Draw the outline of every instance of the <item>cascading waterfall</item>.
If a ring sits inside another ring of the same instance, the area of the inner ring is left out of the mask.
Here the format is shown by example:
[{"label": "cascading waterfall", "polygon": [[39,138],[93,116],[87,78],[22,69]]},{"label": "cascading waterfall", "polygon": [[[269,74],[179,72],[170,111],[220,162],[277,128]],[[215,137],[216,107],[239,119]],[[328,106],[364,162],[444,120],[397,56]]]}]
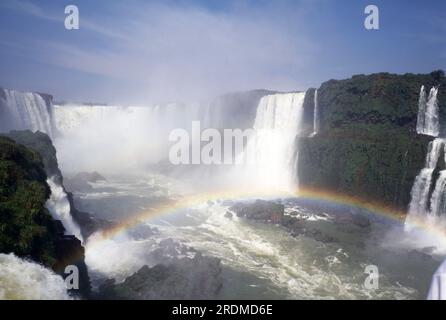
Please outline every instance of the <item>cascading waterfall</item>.
[{"label": "cascading waterfall", "polygon": [[[406,219],[406,230],[412,230],[412,224],[420,221],[430,225],[441,225],[446,226],[446,170],[441,170],[435,182],[433,173],[437,167],[440,155],[445,153],[446,138],[437,138],[432,141],[429,144],[424,167],[417,176],[411,191],[411,201],[409,205],[409,210]],[[438,87],[432,87],[427,98],[424,85],[420,88],[419,105],[419,111],[417,119],[417,133],[438,137],[440,131],[438,103],[437,101]]]},{"label": "cascading waterfall", "polygon": [[[200,120],[203,128],[218,124],[218,128],[227,128],[225,122],[224,108],[217,105],[218,113],[211,114],[214,109],[207,104],[203,106],[196,103],[188,105],[172,103],[168,105],[145,107],[70,105],[54,106],[56,130],[62,134],[55,139],[56,148],[62,156],[59,161],[62,170],[83,171],[99,170],[104,173],[115,173],[117,167],[121,170],[141,168],[167,159],[169,145],[168,136],[172,129],[183,128],[190,132],[192,120]],[[255,139],[249,139],[244,153],[253,154],[256,164],[243,169],[239,176],[247,177],[244,181],[257,186],[274,187],[284,189],[294,188],[296,179],[294,170],[297,164],[295,140],[301,126],[305,93],[288,93],[263,96],[258,103],[253,128],[258,133]],[[80,158],[79,154],[87,154],[90,156]],[[317,93],[314,101],[317,109]],[[314,123],[318,128],[318,118]],[[99,148],[101,153],[96,153]]]},{"label": "cascading waterfall", "polygon": [[310,136],[315,136],[319,131],[320,124],[318,100],[318,91],[316,88],[314,95],[314,106],[313,125],[313,131]]},{"label": "cascading waterfall", "polygon": [[419,102],[419,110],[417,120],[417,133],[422,134],[430,135],[436,137],[439,135],[440,128],[439,123],[439,111],[437,97],[438,91],[438,87],[432,87],[430,91],[427,100],[426,98],[426,94],[424,86],[422,86],[420,91]]},{"label": "cascading waterfall", "polygon": [[303,114],[303,104],[306,92],[298,93],[276,94],[263,97],[260,101],[257,110],[254,126],[255,133],[254,137],[249,140],[246,151],[249,157],[254,160],[254,164],[248,164],[249,168],[246,172],[248,181],[255,186],[287,190],[292,190],[295,184],[294,173],[294,166],[297,156],[295,150],[295,140],[301,127],[301,123]]},{"label": "cascading waterfall", "polygon": [[4,105],[4,114],[0,122],[0,131],[7,131],[15,129],[20,130],[28,129],[34,131],[41,131],[53,138],[52,104],[48,105],[44,98],[39,93],[22,92],[5,89],[1,89],[3,92],[3,99],[0,94],[0,105]]},{"label": "cascading waterfall", "polygon": [[420,172],[416,178],[411,193],[411,202],[410,202],[408,215],[406,220],[407,224],[406,224],[410,229],[410,223],[414,218],[419,219],[426,217],[429,213],[429,193],[431,185],[433,173],[437,165],[440,154],[444,150],[445,140],[438,138],[429,143],[427,157],[426,155],[425,166]]},{"label": "cascading waterfall", "polygon": [[50,188],[51,192],[50,198],[47,200],[46,205],[47,208],[50,212],[53,218],[61,221],[65,229],[67,234],[76,236],[82,243],[83,241],[79,226],[75,223],[71,215],[71,207],[66,194],[62,186],[56,182],[54,178],[48,178],[47,182]]},{"label": "cascading waterfall", "polygon": [[419,108],[417,118],[417,133],[423,133],[425,126],[426,103],[427,102],[426,97],[425,89],[424,85],[422,85],[420,91],[418,105]]},{"label": "cascading waterfall", "polygon": [[[446,170],[440,171],[436,180],[432,180],[434,171],[437,167],[439,159],[441,154],[445,155],[445,151],[446,139],[438,138],[429,143],[429,147],[425,167],[420,172],[416,178],[411,193],[411,200],[405,226],[407,230],[411,230],[414,223],[421,222],[438,227],[446,227]],[[432,192],[432,187],[434,187]]]},{"label": "cascading waterfall", "polygon": [[430,212],[433,217],[440,217],[446,213],[446,170],[442,170],[439,174],[431,199],[431,205]]}]

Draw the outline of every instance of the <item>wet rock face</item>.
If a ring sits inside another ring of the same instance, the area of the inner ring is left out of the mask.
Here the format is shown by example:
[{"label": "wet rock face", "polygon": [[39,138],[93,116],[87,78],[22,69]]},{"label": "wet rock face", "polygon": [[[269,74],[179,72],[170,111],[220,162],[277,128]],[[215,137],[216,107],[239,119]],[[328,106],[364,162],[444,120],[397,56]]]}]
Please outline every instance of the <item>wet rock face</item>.
[{"label": "wet rock face", "polygon": [[240,202],[233,205],[229,208],[229,211],[235,213],[239,217],[255,220],[265,221],[269,221],[273,223],[281,224],[283,219],[284,213],[284,205],[269,201],[261,200],[257,200],[252,203],[244,203]]},{"label": "wet rock face", "polygon": [[[298,167],[299,186],[345,194],[405,211],[410,201],[410,194],[415,177],[423,167],[428,144],[433,138],[416,133],[419,94],[422,84],[427,88],[439,85],[438,102],[441,124],[446,120],[446,79],[443,72],[436,71],[429,74],[408,74],[400,75],[385,73],[366,75],[357,75],[345,80],[331,80],[322,84],[318,90],[318,105],[320,116],[320,132],[315,136],[301,138],[299,142]],[[312,101],[309,96],[305,105],[305,122],[311,124]],[[312,90],[306,95],[314,95]]]},{"label": "wet rock face", "polygon": [[334,216],[334,222],[340,224],[352,224],[358,227],[363,228],[368,228],[372,225],[370,221],[367,217],[362,214],[355,213],[351,212],[345,212],[347,213],[339,214]]},{"label": "wet rock face", "polygon": [[134,274],[126,279],[123,283],[115,284],[113,280],[109,280],[100,287],[99,299],[134,299],[138,300],[177,299],[215,299],[222,286],[221,270],[220,259],[203,256],[197,253],[193,259],[189,258],[177,259],[168,264],[159,264],[153,267],[144,266]]},{"label": "wet rock face", "polygon": [[59,229],[61,230],[54,242],[56,262],[52,267],[55,272],[59,274],[64,278],[69,275],[65,270],[67,266],[76,266],[79,277],[79,289],[74,289],[70,292],[75,295],[80,295],[86,298],[90,296],[91,289],[87,267],[84,261],[85,255],[85,251],[80,241],[75,236],[63,234],[63,225],[58,221],[60,225]]},{"label": "wet rock face", "polygon": [[75,204],[75,200],[71,192],[67,192],[67,197],[70,204],[71,210],[71,214],[74,220],[79,226],[81,230],[82,238],[86,239],[95,232],[101,230],[113,227],[113,223],[112,222],[95,217],[89,213],[81,211],[77,209]]},{"label": "wet rock face", "polygon": [[63,180],[61,172],[59,168],[56,154],[56,150],[52,143],[50,137],[46,134],[38,131],[34,133],[28,129],[23,131],[12,131],[5,135],[12,139],[16,142],[27,147],[28,148],[38,152],[41,157],[42,161],[44,165],[44,169],[48,177],[55,177],[56,181],[61,185]]},{"label": "wet rock face", "polygon": [[[230,219],[234,213],[239,217],[261,222],[281,225],[285,229],[289,232],[290,236],[295,237],[303,236],[308,237],[320,242],[329,243],[338,242],[338,239],[331,235],[326,233],[326,230],[319,228],[319,222],[314,222],[288,215],[284,215],[284,205],[273,201],[257,200],[251,203],[241,202],[237,202],[230,207],[225,215],[226,218]],[[367,218],[353,214],[349,214],[335,223],[352,225],[362,228],[367,228],[370,226],[370,222]]]}]

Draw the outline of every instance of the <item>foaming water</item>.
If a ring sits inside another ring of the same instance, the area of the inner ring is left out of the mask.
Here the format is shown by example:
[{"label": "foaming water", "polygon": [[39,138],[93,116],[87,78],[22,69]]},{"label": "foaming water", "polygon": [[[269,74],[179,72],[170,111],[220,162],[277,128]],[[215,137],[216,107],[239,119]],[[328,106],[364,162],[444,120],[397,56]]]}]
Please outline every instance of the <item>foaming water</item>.
[{"label": "foaming water", "polygon": [[[278,225],[250,221],[233,215],[229,218],[226,214],[231,203],[223,200],[205,203],[189,208],[178,209],[170,214],[157,217],[105,240],[98,233],[88,240],[86,248],[86,260],[96,283],[102,278],[115,278],[120,282],[144,265],[153,265],[163,262],[166,256],[183,257],[189,254],[176,250],[155,254],[166,239],[171,239],[187,247],[221,259],[224,269],[223,278],[224,289],[219,298],[241,298],[342,299],[412,299],[425,297],[429,280],[437,265],[437,261],[423,256],[426,249],[401,240],[405,234],[401,224],[397,234],[388,223],[374,222],[370,228],[357,227],[350,222],[340,223],[336,212],[349,212],[354,209],[343,207],[335,210],[329,206],[321,208],[309,206],[295,198],[273,200],[284,203],[286,216],[295,218],[306,232],[292,237],[288,230]],[[366,265],[378,265],[380,272],[380,290],[368,290],[363,287],[367,276],[364,272]],[[113,195],[125,190],[130,200],[132,192],[138,193],[137,188],[132,191],[128,184],[115,181],[108,196],[95,200],[95,205],[109,202]],[[132,211],[133,204],[120,194],[119,201],[129,205],[128,211]]]},{"label": "foaming water", "polygon": [[50,187],[51,191],[50,198],[46,201],[46,206],[54,218],[61,221],[65,229],[67,234],[73,235],[83,242],[79,226],[75,223],[71,215],[71,209],[70,204],[68,200],[67,195],[61,185],[57,183],[54,177],[47,179],[47,182]]},{"label": "foaming water", "polygon": [[144,257],[146,253],[153,249],[153,242],[149,240],[145,241],[139,241],[132,239],[125,234],[115,238],[101,241],[100,245],[90,245],[101,238],[101,234],[98,233],[91,236],[86,245],[85,261],[88,266],[93,283],[102,277],[114,278],[119,282],[124,280],[127,276],[131,275],[148,262]]},{"label": "foaming water", "polygon": [[67,292],[65,284],[62,278],[51,271],[38,264],[21,259],[12,254],[0,254],[0,300],[66,300],[71,299]]},{"label": "foaming water", "polygon": [[[364,289],[364,267],[371,262],[366,259],[362,260],[355,249],[345,249],[343,244],[327,244],[305,236],[291,237],[288,232],[278,226],[247,221],[233,216],[230,220],[224,216],[228,208],[217,204],[209,206],[205,205],[201,209],[209,214],[202,224],[195,226],[164,226],[159,229],[171,237],[182,241],[193,247],[220,258],[223,263],[239,271],[247,271],[262,279],[268,279],[277,287],[287,292],[287,298],[294,299],[404,299],[417,297],[417,289],[401,286],[386,279],[386,275],[382,275],[382,283],[386,284],[378,291],[372,291]],[[311,221],[325,220],[323,215],[307,214],[306,218]]]}]

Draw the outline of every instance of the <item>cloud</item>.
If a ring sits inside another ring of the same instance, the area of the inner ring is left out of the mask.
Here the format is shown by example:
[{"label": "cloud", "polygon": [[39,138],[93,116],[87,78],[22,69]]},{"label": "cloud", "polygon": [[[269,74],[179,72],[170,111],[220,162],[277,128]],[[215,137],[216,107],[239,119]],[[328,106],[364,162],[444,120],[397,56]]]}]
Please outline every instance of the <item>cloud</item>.
[{"label": "cloud", "polygon": [[[64,20],[64,16],[43,8],[33,3],[27,1],[21,0],[7,0],[9,1],[0,2],[0,7],[7,9],[26,15],[36,18],[41,19],[52,22],[60,23]],[[90,31],[95,32],[101,35],[117,39],[122,39],[124,36],[118,32],[112,32],[108,29],[101,26],[86,18],[82,18],[82,27]]]},{"label": "cloud", "polygon": [[[121,90],[136,83],[142,89],[141,98],[146,100],[169,99],[193,99],[229,91],[257,88],[269,88],[287,90],[299,90],[296,75],[300,68],[314,58],[315,46],[310,39],[294,31],[305,24],[297,9],[292,13],[281,10],[270,10],[250,8],[237,8],[237,10],[213,11],[197,6],[176,6],[161,4],[149,4],[137,1],[134,6],[115,5],[112,9],[114,15],[84,15],[80,5],[80,31],[64,31],[66,37],[31,40],[30,44],[43,62],[61,67],[114,79],[121,82]],[[35,5],[21,1],[14,1],[14,8],[28,14],[55,22],[56,18]],[[86,41],[73,40],[75,32],[84,32]],[[293,30],[285,21],[293,18]],[[98,43],[90,40],[94,33]]]},{"label": "cloud", "polygon": [[37,5],[27,1],[10,0],[8,1],[3,1],[0,3],[0,7],[11,10],[38,18],[44,19],[50,21],[60,21],[63,19],[50,14]]}]

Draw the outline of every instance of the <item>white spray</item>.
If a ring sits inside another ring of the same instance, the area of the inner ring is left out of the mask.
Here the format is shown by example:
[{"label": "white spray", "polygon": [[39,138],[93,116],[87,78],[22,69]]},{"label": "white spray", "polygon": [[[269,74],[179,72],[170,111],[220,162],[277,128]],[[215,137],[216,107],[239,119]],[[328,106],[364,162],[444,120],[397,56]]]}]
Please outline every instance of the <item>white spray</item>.
[{"label": "white spray", "polygon": [[70,204],[68,200],[67,195],[61,185],[57,183],[53,177],[46,180],[51,190],[51,194],[49,199],[47,200],[46,205],[47,208],[50,212],[53,218],[61,221],[66,231],[66,234],[73,235],[83,242],[79,226],[75,223],[71,215],[71,209]]},{"label": "white spray", "polygon": [[12,254],[0,254],[0,300],[66,300],[70,299],[66,289],[65,283],[61,276],[57,275],[50,270],[36,263],[27,261],[19,258]]}]

